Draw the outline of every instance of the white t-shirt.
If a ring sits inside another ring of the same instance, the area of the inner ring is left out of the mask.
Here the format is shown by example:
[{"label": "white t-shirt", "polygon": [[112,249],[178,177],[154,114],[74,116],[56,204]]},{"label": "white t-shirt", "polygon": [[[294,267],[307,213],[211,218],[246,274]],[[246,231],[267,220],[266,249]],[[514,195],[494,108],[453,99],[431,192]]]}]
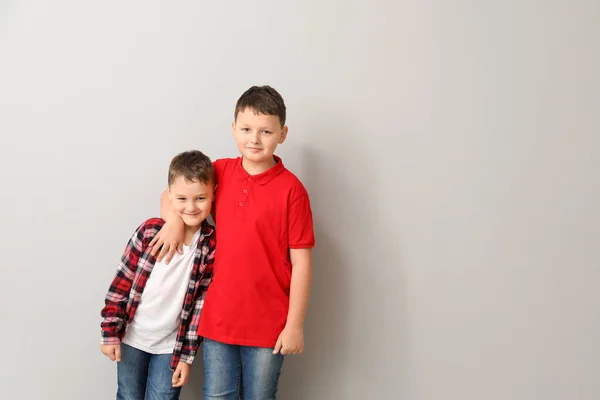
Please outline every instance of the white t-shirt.
[{"label": "white t-shirt", "polygon": [[148,279],[133,319],[129,323],[122,342],[143,351],[153,354],[165,354],[172,353],[175,345],[177,334],[181,321],[181,313],[187,290],[189,285],[190,275],[193,268],[200,231],[199,229],[192,239],[189,246],[183,246],[183,255],[176,252],[168,265],[163,262],[156,262]]}]

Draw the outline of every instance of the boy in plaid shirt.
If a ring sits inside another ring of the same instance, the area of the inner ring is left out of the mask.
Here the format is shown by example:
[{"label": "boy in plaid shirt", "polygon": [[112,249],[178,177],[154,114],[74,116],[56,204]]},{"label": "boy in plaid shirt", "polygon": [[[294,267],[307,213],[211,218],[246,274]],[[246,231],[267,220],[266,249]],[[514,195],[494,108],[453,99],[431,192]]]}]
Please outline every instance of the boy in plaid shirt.
[{"label": "boy in plaid shirt", "polygon": [[184,244],[182,254],[177,254],[168,265],[155,259],[151,254],[150,242],[165,224],[164,220],[156,218],[147,220],[138,227],[128,243],[105,300],[106,305],[102,310],[102,329],[101,352],[117,363],[118,391],[116,399],[178,399],[181,388],[189,379],[190,369],[201,340],[197,332],[205,294],[212,277],[216,240],[214,229],[206,220],[211,210],[215,186],[215,173],[210,159],[198,150],[178,154],[171,162],[168,177],[168,195],[173,210],[184,222]]}]

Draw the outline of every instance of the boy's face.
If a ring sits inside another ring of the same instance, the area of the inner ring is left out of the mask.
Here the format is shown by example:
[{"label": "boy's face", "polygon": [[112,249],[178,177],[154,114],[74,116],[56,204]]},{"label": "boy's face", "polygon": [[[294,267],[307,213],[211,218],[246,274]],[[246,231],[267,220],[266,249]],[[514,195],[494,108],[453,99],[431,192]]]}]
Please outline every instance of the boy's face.
[{"label": "boy's face", "polygon": [[168,191],[173,211],[183,220],[185,225],[196,228],[207,218],[211,210],[214,194],[214,184],[207,184],[197,181],[188,181],[182,176],[178,176],[170,186]]},{"label": "boy's face", "polygon": [[261,114],[255,114],[254,110],[250,108],[238,112],[236,120],[232,124],[233,133],[238,149],[244,158],[256,165],[267,164],[273,162],[273,155],[278,145],[284,142],[287,134],[288,129],[286,126],[282,127],[278,116]]}]

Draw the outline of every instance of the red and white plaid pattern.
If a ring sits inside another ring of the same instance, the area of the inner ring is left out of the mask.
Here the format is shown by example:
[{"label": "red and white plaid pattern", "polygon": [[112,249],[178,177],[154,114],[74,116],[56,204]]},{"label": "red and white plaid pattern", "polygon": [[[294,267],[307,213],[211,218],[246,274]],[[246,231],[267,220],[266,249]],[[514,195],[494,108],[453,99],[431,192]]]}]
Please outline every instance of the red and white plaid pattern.
[{"label": "red and white plaid pattern", "polygon": [[[133,319],[147,281],[151,273],[156,260],[150,253],[151,249],[148,245],[165,223],[162,219],[154,218],[146,221],[139,226],[129,241],[105,299],[105,306],[101,312],[102,344],[119,344],[125,333],[127,323]],[[179,361],[191,364],[197,352],[201,339],[198,335],[197,330],[206,292],[212,277],[216,242],[216,237],[214,230],[206,220],[202,224],[192,271],[181,314],[181,323],[179,328],[171,362],[171,368],[175,369]]]}]

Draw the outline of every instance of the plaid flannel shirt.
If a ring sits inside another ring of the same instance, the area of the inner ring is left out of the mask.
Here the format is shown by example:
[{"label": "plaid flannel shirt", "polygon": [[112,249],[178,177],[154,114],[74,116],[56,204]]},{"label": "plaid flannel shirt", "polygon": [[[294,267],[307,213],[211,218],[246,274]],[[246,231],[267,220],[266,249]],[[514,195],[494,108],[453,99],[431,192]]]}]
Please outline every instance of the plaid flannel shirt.
[{"label": "plaid flannel shirt", "polygon": [[[102,335],[101,344],[119,344],[124,336],[128,322],[132,320],[156,260],[150,253],[149,244],[165,223],[162,219],[154,218],[146,221],[139,226],[129,241],[105,299],[105,306],[100,313],[103,319],[101,323]],[[175,369],[179,361],[192,364],[201,340],[197,331],[205,295],[212,277],[216,240],[214,230],[206,220],[202,224],[192,271],[181,314],[181,323],[179,327],[170,367]]]}]

